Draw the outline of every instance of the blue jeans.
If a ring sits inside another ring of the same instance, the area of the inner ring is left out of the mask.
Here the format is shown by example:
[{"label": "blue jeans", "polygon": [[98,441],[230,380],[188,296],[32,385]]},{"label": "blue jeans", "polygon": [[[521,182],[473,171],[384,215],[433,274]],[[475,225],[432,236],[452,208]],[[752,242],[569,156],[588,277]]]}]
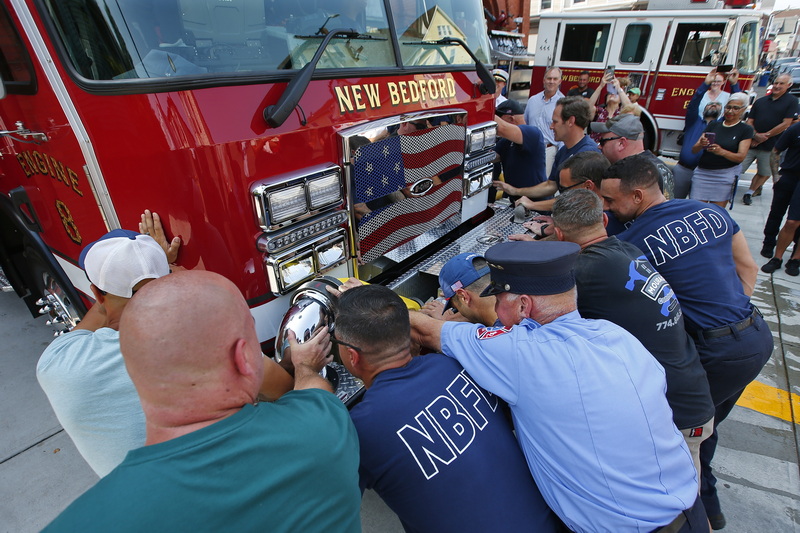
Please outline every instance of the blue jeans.
[{"label": "blue jeans", "polygon": [[721,510],[716,490],[716,480],[710,464],[713,458],[718,440],[718,425],[728,416],[747,385],[757,377],[771,355],[774,348],[774,342],[771,332],[759,313],[755,312],[753,316],[753,324],[741,331],[731,330],[730,334],[710,339],[703,337],[702,332],[693,334],[702,365],[706,371],[715,408],[714,433],[700,445],[701,475],[701,497],[708,516],[720,514]]}]

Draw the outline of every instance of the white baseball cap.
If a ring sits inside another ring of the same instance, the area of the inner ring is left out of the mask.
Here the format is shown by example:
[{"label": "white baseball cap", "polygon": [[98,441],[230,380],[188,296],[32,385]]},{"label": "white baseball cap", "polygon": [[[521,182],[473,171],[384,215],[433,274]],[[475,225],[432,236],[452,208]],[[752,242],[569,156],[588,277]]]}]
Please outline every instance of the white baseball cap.
[{"label": "white baseball cap", "polygon": [[142,280],[159,278],[168,274],[170,270],[166,254],[163,249],[152,237],[129,230],[118,229],[112,231],[85,247],[79,256],[79,265],[86,273],[91,283],[103,291],[121,297],[130,298],[133,294],[133,287]]}]

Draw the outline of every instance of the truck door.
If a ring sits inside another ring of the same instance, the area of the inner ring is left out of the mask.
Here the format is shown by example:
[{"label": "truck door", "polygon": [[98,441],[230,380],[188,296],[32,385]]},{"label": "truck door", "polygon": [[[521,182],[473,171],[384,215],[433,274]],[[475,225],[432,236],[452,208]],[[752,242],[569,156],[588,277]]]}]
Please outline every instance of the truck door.
[{"label": "truck door", "polygon": [[[12,284],[34,314],[38,315],[37,301],[44,296],[54,316],[75,318],[84,311],[84,306],[74,286],[89,293],[88,282],[76,263],[80,250],[88,242],[85,235],[103,233],[107,227],[98,209],[98,202],[87,178],[86,161],[70,120],[51,83],[59,75],[27,8],[12,12],[0,2],[0,83],[4,88],[0,106],[0,212],[0,263]],[[47,61],[32,53],[33,48],[46,56]],[[60,98],[67,98],[65,90]]]}]

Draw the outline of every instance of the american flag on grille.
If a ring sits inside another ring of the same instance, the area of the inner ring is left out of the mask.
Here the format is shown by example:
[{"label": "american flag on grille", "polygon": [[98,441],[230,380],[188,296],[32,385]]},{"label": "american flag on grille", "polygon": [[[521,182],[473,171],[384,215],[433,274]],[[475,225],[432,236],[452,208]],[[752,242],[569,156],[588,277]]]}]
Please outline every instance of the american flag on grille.
[{"label": "american flag on grille", "polygon": [[466,129],[459,125],[445,124],[438,127],[396,136],[361,147],[354,156],[354,194],[356,203],[371,203],[427,177],[433,179],[435,184],[423,197],[404,197],[398,202],[376,202],[380,206],[361,219],[358,228],[362,261],[371,262],[387,252],[435,227],[460,211],[462,179]]}]

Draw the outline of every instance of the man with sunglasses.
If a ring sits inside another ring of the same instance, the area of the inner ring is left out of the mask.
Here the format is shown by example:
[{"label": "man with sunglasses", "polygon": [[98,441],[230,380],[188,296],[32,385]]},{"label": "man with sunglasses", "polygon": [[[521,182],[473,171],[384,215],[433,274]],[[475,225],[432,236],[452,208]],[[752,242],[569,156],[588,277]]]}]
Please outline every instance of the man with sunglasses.
[{"label": "man with sunglasses", "polygon": [[633,155],[642,154],[650,159],[659,171],[660,179],[660,188],[668,200],[673,197],[674,181],[672,170],[656,156],[644,147],[644,129],[640,119],[631,113],[623,113],[604,122],[592,122],[590,127],[593,132],[601,134],[599,144],[602,152],[611,164]]},{"label": "man with sunglasses", "polygon": [[407,531],[438,533],[444,531],[472,532],[499,531],[556,532],[556,519],[546,504],[526,466],[525,460],[508,422],[498,407],[498,398],[481,389],[456,361],[440,354],[411,357],[409,312],[399,297],[388,288],[378,285],[365,285],[346,289],[338,299],[335,326],[335,334],[341,360],[352,374],[362,379],[367,389],[362,401],[351,410],[350,414],[358,433],[360,448],[360,484],[362,489],[373,488],[397,515]]}]

